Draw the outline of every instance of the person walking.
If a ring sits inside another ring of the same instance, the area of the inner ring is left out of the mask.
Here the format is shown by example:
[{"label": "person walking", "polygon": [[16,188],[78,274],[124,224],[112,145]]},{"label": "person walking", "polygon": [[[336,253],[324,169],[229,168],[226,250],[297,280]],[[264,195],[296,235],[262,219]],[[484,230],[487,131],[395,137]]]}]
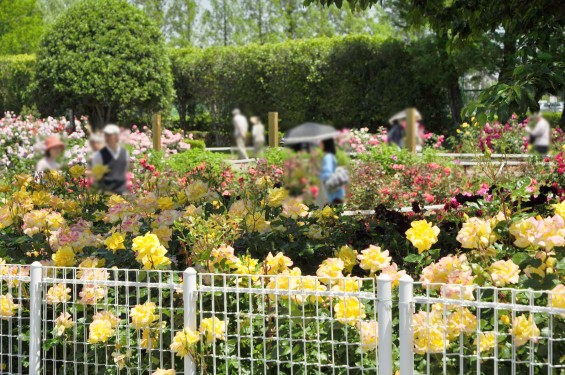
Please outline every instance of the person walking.
[{"label": "person walking", "polygon": [[108,169],[100,181],[100,188],[104,191],[120,195],[126,193],[127,181],[126,176],[129,165],[129,155],[126,149],[120,146],[119,142],[120,130],[118,126],[113,124],[108,124],[103,130],[106,146],[94,154],[92,161],[92,166],[93,170],[97,165],[105,165]]},{"label": "person walking", "polygon": [[258,116],[255,116],[250,118],[252,125],[252,135],[254,151],[254,157],[256,158],[262,155],[263,150],[265,142],[265,128]]},{"label": "person walking", "polygon": [[324,154],[320,176],[320,182],[321,182],[317,200],[317,204],[320,208],[327,204],[343,204],[345,197],[345,185],[349,178],[345,169],[346,168],[338,167],[336,156],[336,148],[334,139],[328,139],[321,142],[321,146],[323,150]]},{"label": "person walking", "polygon": [[248,129],[248,123],[247,118],[243,115],[239,109],[234,109],[232,112],[233,119],[234,133],[235,142],[238,149],[240,159],[248,159],[246,148],[246,140]]},{"label": "person walking", "polygon": [[53,135],[46,138],[44,147],[45,151],[44,157],[40,159],[36,166],[36,172],[41,173],[51,170],[55,170],[56,171],[60,169],[60,165],[58,162],[59,157],[60,157],[64,150],[65,146],[58,136]]},{"label": "person walking", "polygon": [[532,128],[528,127],[526,128],[530,136],[530,141],[534,146],[536,152],[542,155],[547,155],[549,151],[551,130],[551,127],[549,123],[543,116],[540,112],[534,117],[535,121],[535,126]]},{"label": "person walking", "polygon": [[404,148],[405,130],[406,125],[406,121],[407,120],[403,119],[401,124],[400,120],[393,120],[391,129],[387,135],[387,143],[396,145],[400,148]]}]

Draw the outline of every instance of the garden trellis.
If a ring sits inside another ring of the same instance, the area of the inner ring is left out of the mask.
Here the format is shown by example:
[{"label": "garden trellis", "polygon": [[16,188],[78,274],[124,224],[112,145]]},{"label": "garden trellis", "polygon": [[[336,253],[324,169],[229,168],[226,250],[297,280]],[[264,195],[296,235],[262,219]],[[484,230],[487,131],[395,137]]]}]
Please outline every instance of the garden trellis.
[{"label": "garden trellis", "polygon": [[[313,276],[289,275],[241,275],[198,272],[191,268],[183,272],[126,270],[122,269],[45,267],[35,262],[31,267],[19,265],[0,265],[0,284],[2,295],[0,329],[1,374],[65,374],[104,373],[110,369],[119,374],[150,374],[158,368],[175,368],[178,374],[226,374],[230,373],[281,374],[331,373],[336,374],[391,374],[399,366],[400,374],[473,373],[562,373],[565,369],[561,356],[565,347],[565,309],[552,307],[552,299],[561,297],[555,292],[461,285],[415,283],[408,275],[400,279],[397,300],[396,289],[389,277],[355,279],[358,291],[340,289],[345,278],[324,280],[329,288],[316,288],[321,278]],[[186,328],[196,331],[205,321],[210,322],[209,330],[184,359],[177,357],[170,346],[176,334]],[[112,329],[111,343],[93,343],[91,322],[109,312],[118,318]],[[134,324],[134,308],[145,302],[155,303],[154,321],[148,333]],[[61,317],[72,320],[67,326],[61,324]],[[353,297],[362,304],[346,305]],[[378,323],[378,349],[373,336],[376,332]]]}]

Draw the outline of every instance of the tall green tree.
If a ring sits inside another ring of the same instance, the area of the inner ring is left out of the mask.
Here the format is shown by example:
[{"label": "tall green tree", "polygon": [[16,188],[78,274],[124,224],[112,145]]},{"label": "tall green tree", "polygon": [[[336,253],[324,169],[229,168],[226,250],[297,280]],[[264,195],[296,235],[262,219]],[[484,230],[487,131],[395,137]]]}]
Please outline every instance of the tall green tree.
[{"label": "tall green tree", "polygon": [[201,29],[200,40],[202,45],[219,45],[224,46],[241,44],[248,39],[245,34],[246,30],[241,4],[239,1],[225,0],[210,0],[209,8],[204,11],[201,18]]},{"label": "tall green tree", "polygon": [[194,41],[194,37],[196,25],[197,5],[195,0],[170,0],[170,4],[166,12],[165,34],[170,44],[176,47],[187,47]]},{"label": "tall green tree", "polygon": [[80,0],[39,0],[39,4],[43,17],[45,23],[50,24],[56,20],[60,15],[64,13],[66,9],[67,9]]},{"label": "tall green tree", "polygon": [[37,48],[40,36],[43,32],[44,26],[42,15],[40,9],[36,0],[0,0],[0,54],[18,54],[35,52]]}]

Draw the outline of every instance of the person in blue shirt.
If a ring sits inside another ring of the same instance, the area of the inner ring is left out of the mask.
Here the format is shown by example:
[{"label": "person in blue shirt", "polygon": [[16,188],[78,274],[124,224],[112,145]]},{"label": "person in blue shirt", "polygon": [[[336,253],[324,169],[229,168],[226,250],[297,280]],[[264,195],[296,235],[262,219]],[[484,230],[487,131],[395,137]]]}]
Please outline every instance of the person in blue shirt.
[{"label": "person in blue shirt", "polygon": [[328,180],[335,172],[338,166],[336,155],[336,148],[334,139],[330,139],[322,141],[321,146],[324,152],[324,155],[322,163],[322,167],[320,175],[321,185],[319,193],[318,205],[322,206],[326,204],[339,204],[343,203],[345,196],[345,189],[343,186],[333,191],[328,191],[325,186],[324,182]]}]

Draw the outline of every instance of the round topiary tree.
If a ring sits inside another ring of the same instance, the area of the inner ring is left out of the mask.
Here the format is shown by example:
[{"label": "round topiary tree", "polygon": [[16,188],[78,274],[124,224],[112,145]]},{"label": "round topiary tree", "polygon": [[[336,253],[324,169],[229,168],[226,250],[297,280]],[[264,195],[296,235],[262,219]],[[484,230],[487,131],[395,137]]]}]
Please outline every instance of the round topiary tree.
[{"label": "round topiary tree", "polygon": [[144,115],[167,108],[172,95],[172,79],[170,63],[165,47],[163,37],[158,28],[141,10],[123,0],[82,0],[61,15],[42,39],[37,57],[36,88],[38,102],[43,114],[55,114],[70,108],[90,116],[95,126],[100,126],[105,123],[127,118],[133,114]]}]

